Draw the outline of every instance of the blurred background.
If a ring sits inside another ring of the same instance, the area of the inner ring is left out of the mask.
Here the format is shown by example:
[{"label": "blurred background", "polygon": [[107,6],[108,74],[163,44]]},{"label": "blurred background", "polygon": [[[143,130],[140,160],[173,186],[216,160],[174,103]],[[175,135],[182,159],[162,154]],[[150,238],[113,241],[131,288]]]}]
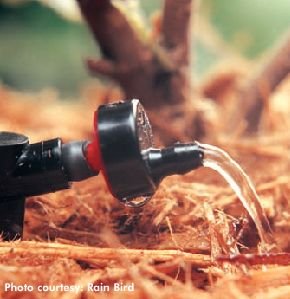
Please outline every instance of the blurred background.
[{"label": "blurred background", "polygon": [[[83,87],[96,79],[90,77],[84,65],[85,57],[98,57],[98,49],[86,26],[81,20],[78,10],[73,0],[41,0],[37,1],[21,0],[0,0],[0,84],[21,91],[37,91],[49,88],[57,90],[62,98],[77,98]],[[241,56],[251,60],[257,60],[272,47],[279,38],[290,26],[290,0],[273,1],[259,0],[237,0],[233,1],[221,0],[205,0],[199,2],[199,14],[195,18],[196,37],[192,47],[195,58],[192,70],[197,78],[203,77],[212,66],[231,55]],[[145,27],[149,28],[151,15],[162,6],[162,0],[115,0],[116,4],[127,5],[127,12]]]}]

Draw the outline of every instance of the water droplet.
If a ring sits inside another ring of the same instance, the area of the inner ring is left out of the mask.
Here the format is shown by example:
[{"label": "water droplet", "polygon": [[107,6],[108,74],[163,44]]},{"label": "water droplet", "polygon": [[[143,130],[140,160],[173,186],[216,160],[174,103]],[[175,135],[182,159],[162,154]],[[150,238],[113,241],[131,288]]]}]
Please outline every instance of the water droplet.
[{"label": "water droplet", "polygon": [[131,198],[122,198],[121,201],[122,202],[128,207],[135,208],[141,207],[147,203],[152,197],[153,196],[139,196],[141,197]]}]

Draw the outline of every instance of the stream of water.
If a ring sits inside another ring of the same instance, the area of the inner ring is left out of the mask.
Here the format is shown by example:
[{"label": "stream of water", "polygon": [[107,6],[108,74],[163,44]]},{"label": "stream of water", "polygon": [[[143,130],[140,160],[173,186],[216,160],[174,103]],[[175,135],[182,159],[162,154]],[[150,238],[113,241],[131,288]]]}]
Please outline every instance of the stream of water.
[{"label": "stream of water", "polygon": [[204,150],[204,158],[203,165],[216,171],[224,178],[233,190],[253,220],[256,226],[261,242],[261,250],[264,252],[268,252],[270,248],[274,246],[275,242],[274,238],[271,232],[270,226],[253,184],[248,176],[237,162],[230,157],[226,152],[216,146],[205,144],[199,144]]}]

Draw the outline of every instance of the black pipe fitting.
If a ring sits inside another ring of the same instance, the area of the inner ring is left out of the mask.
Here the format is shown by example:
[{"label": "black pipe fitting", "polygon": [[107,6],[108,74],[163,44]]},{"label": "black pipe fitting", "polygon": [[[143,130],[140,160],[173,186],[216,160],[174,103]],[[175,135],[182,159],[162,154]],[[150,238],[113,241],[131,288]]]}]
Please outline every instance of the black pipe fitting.
[{"label": "black pipe fitting", "polygon": [[[203,149],[196,143],[183,144],[179,143],[163,149],[157,149],[153,147],[153,140],[151,126],[145,111],[138,100],[100,106],[95,113],[95,136],[93,142],[79,141],[63,144],[60,138],[43,141],[30,145],[27,137],[19,134],[7,132],[0,132],[0,231],[4,232],[3,239],[9,240],[21,237],[23,224],[25,197],[43,194],[69,188],[72,181],[80,181],[96,175],[102,170],[111,193],[123,203],[136,207],[145,203],[149,197],[153,195],[163,178],[169,175],[186,173],[201,166],[203,161]],[[137,197],[144,197],[146,200],[134,201]]]},{"label": "black pipe fitting", "polygon": [[39,195],[69,188],[72,181],[78,181],[97,174],[97,173],[88,167],[84,153],[88,142],[74,142],[63,145],[61,139],[57,138],[33,144],[29,144],[28,137],[19,134],[7,132],[0,132],[0,157],[1,161],[0,184],[0,230],[4,232],[3,239],[9,240],[21,237],[23,224],[24,213],[25,197],[30,196]]}]

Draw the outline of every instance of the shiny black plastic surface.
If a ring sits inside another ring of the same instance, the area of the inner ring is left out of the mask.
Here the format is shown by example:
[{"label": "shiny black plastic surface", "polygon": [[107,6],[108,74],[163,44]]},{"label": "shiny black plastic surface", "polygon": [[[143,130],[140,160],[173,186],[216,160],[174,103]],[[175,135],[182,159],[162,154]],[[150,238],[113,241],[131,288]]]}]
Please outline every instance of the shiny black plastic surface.
[{"label": "shiny black plastic surface", "polygon": [[102,156],[108,181],[112,192],[115,197],[122,201],[126,201],[135,198],[136,196],[153,194],[156,188],[144,161],[141,152],[152,147],[152,134],[151,127],[145,112],[138,100],[127,101],[114,104],[101,106],[97,112],[98,123],[96,124],[97,128]]}]

